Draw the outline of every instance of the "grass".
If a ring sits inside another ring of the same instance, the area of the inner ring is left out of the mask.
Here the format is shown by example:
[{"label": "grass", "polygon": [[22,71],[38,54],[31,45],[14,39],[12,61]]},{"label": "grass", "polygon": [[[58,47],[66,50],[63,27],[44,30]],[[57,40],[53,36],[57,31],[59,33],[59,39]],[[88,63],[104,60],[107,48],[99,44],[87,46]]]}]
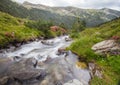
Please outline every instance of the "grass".
[{"label": "grass", "polygon": [[[32,39],[32,38],[36,38],[42,35],[42,32],[39,30],[30,28],[25,26],[24,23],[28,21],[27,20],[13,17],[8,14],[1,12],[0,13],[0,46],[1,48],[6,46],[7,45],[11,42],[15,41],[15,40],[19,42],[23,41],[24,39],[26,41]],[[15,33],[15,37],[13,38],[9,37],[4,34],[9,33],[10,33],[13,32]]]},{"label": "grass", "polygon": [[[112,21],[99,26],[100,27],[90,28],[89,28],[79,33],[77,37],[74,37],[75,40],[68,49],[69,49],[80,56],[80,57],[85,59],[87,61],[85,62],[95,61],[102,70],[103,68],[103,75],[104,75],[103,79],[97,78],[99,77],[95,77],[91,80],[90,84],[93,85],[119,85],[120,81],[120,56],[116,55],[117,56],[109,56],[111,55],[103,56],[99,55],[94,53],[91,49],[92,46],[97,43],[104,40],[109,39],[113,36],[120,36],[120,19],[117,19]],[[72,35],[74,35],[73,33]]]}]

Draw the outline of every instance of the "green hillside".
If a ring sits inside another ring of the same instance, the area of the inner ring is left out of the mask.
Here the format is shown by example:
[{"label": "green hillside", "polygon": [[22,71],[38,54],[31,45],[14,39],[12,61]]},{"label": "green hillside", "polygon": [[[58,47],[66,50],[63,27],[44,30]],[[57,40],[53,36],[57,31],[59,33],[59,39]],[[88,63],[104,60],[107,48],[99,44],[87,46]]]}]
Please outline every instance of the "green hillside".
[{"label": "green hillside", "polygon": [[[25,21],[26,22],[28,21],[23,19],[13,17],[5,13],[0,12],[0,46],[1,48],[9,44],[10,43],[17,41],[15,42],[20,42],[24,40],[25,41],[35,38],[41,35],[42,33],[36,29],[29,28],[24,25]],[[11,37],[12,34],[10,33],[14,32],[14,37]]]},{"label": "green hillside", "polygon": [[58,25],[62,23],[65,23],[66,28],[67,27],[72,27],[70,25],[73,23],[76,18],[71,16],[62,16],[56,13],[53,13],[45,10],[33,8],[32,9],[28,9],[23,6],[22,5],[15,2],[13,2],[10,0],[1,0],[0,3],[0,11],[4,12],[16,17],[25,18],[32,20],[43,20],[52,21],[53,23]]},{"label": "green hillside", "polygon": [[112,21],[99,26],[99,27],[94,28],[90,28],[85,30],[81,32],[76,36],[78,38],[75,38],[75,42],[73,42],[71,46],[68,48],[71,50],[75,53],[79,55],[81,59],[82,58],[85,58],[83,59],[87,61],[85,62],[95,61],[98,65],[99,66],[100,66],[102,70],[103,68],[104,79],[100,79],[96,77],[92,79],[91,84],[92,85],[120,85],[116,83],[120,82],[120,56],[111,56],[107,57],[98,55],[94,53],[91,49],[92,46],[97,43],[104,40],[109,39],[113,36],[120,36],[120,18]]},{"label": "green hillside", "polygon": [[[91,27],[96,26],[100,24],[111,20],[116,18],[120,16],[120,12],[116,10],[109,9],[103,8],[105,9],[83,9],[72,7],[50,7],[44,6],[47,8],[41,7],[41,5],[32,4],[27,2],[25,5],[25,3],[23,4],[19,4],[15,2],[13,2],[10,0],[0,0],[0,11],[4,12],[16,17],[25,18],[32,20],[41,20],[52,21],[54,24],[59,25],[63,23],[64,23],[65,27],[68,28],[72,28],[73,23],[79,18],[81,21],[85,21],[87,27]],[[38,6],[37,8],[33,8],[32,6]],[[30,9],[28,8],[31,7]],[[43,8],[45,9],[42,9]]]}]

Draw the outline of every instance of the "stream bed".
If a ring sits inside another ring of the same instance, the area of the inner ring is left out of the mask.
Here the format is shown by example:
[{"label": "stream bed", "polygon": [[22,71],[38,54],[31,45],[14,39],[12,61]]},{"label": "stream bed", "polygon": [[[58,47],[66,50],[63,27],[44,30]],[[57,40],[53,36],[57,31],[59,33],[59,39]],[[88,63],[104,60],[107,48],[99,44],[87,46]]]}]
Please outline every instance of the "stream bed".
[{"label": "stream bed", "polygon": [[[91,78],[90,74],[88,69],[83,69],[76,66],[76,62],[78,61],[78,56],[69,51],[62,52],[63,50],[63,48],[65,48],[71,44],[73,42],[71,41],[66,41],[65,38],[69,36],[62,36],[53,39],[45,40],[45,43],[42,43],[42,40],[32,42],[28,44],[23,45],[13,50],[5,50],[1,53],[0,54],[1,59],[0,64],[0,80],[1,84],[0,85],[4,84],[2,85],[89,85],[89,82]],[[58,53],[59,49],[61,49],[60,52],[59,51]],[[5,83],[3,83],[4,81]],[[5,58],[7,59],[4,59]],[[5,81],[6,79],[6,82]]]}]

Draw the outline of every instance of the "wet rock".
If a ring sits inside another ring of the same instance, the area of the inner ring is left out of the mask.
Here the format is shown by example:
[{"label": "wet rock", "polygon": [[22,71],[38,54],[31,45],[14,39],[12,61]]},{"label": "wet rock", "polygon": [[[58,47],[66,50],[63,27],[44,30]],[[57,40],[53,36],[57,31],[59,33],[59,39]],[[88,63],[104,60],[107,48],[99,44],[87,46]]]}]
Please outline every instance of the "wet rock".
[{"label": "wet rock", "polygon": [[0,85],[2,85],[6,84],[9,78],[7,75],[7,70],[9,66],[13,63],[12,60],[12,59],[5,57],[4,58],[0,58]]},{"label": "wet rock", "polygon": [[5,85],[22,85],[24,84],[17,82],[19,81],[9,80],[8,81]]},{"label": "wet rock", "polygon": [[13,70],[13,72],[10,72],[9,77],[10,75],[10,77],[22,82],[23,81],[32,79],[36,79],[40,74],[41,72],[38,70],[31,70],[33,69],[26,70],[28,69],[23,70],[23,69],[18,71],[18,68],[17,70]]},{"label": "wet rock", "polygon": [[58,81],[54,84],[57,85],[63,85],[62,82]]},{"label": "wet rock", "polygon": [[28,58],[30,59],[25,59],[21,60],[18,62],[14,62],[14,64],[10,66],[9,67],[7,73],[7,74],[10,78],[11,79],[15,79],[17,81],[22,82],[31,80],[43,78],[45,75],[45,74],[44,70],[34,68],[36,67],[36,63],[37,61],[32,58]]},{"label": "wet rock", "polygon": [[21,57],[19,56],[14,56],[13,59],[15,61],[20,61],[21,59]]},{"label": "wet rock", "polygon": [[42,85],[49,85],[49,81],[48,80],[44,80],[39,84]]},{"label": "wet rock", "polygon": [[8,67],[13,63],[12,59],[5,57],[4,58],[0,58],[0,76],[4,74],[5,73],[6,73]]},{"label": "wet rock", "polygon": [[76,79],[74,79],[62,85],[85,85],[83,84],[78,80]]},{"label": "wet rock", "polygon": [[67,56],[67,52],[65,48],[59,48],[58,51],[57,55],[60,55],[66,53],[66,57]]},{"label": "wet rock", "polygon": [[114,40],[107,40],[103,41],[94,45],[92,48],[93,51],[94,49],[95,53],[102,54],[107,54],[116,55],[120,55],[120,44],[118,43]]},{"label": "wet rock", "polygon": [[22,60],[21,61],[20,63],[26,65],[26,67],[27,67],[31,68],[29,67],[34,68],[37,66],[38,61],[34,58],[30,58]]},{"label": "wet rock", "polygon": [[100,70],[96,70],[95,72],[95,76],[99,77],[100,78],[104,78],[101,76],[103,76],[101,71]]},{"label": "wet rock", "polygon": [[3,76],[5,77],[0,78],[0,85],[5,85],[8,81],[9,77],[7,76]]},{"label": "wet rock", "polygon": [[88,63],[88,66],[90,71],[91,77],[98,76],[96,77],[103,78],[103,75],[101,70],[96,64],[92,63]]},{"label": "wet rock", "polygon": [[36,58],[39,60],[43,58],[45,56],[43,56],[39,54]]},{"label": "wet rock", "polygon": [[87,68],[87,64],[86,66],[85,62],[79,62],[81,61],[77,62],[76,61],[76,66],[79,68],[83,68],[83,69]]},{"label": "wet rock", "polygon": [[53,45],[53,41],[42,40],[41,43],[47,45]]},{"label": "wet rock", "polygon": [[21,43],[17,43],[16,42],[15,47],[20,47],[21,45]]},{"label": "wet rock", "polygon": [[7,50],[6,48],[6,52],[11,52],[15,50],[17,48],[14,46],[10,45],[10,46]]},{"label": "wet rock", "polygon": [[37,39],[43,40],[44,38],[45,37],[40,37]]},{"label": "wet rock", "polygon": [[72,39],[68,37],[65,37],[65,41],[68,42],[68,41],[72,41]]}]

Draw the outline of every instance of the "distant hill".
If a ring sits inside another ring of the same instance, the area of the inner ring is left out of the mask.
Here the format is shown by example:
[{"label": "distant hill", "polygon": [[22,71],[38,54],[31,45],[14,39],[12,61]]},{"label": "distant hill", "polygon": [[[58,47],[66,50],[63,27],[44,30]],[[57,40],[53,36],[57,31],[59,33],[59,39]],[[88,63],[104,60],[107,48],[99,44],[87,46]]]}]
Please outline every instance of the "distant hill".
[{"label": "distant hill", "polygon": [[51,7],[39,4],[33,4],[28,2],[24,2],[23,5],[25,7],[29,9],[35,8],[38,9],[49,11],[49,12],[57,14],[63,16],[79,17],[81,20],[85,20],[88,27],[89,26],[95,26],[105,22],[109,21],[118,17],[120,17],[120,11],[115,10],[106,8],[100,9],[83,9],[70,6],[66,7]]},{"label": "distant hill", "polygon": [[72,7],[51,7],[39,4],[33,4],[28,2],[24,2],[23,4],[16,3],[11,1],[12,0],[1,0],[0,3],[0,11],[2,11],[10,14],[16,17],[26,18],[34,20],[47,20],[52,22],[56,24],[57,25],[64,23],[66,27],[67,28],[71,28],[73,24],[77,19],[78,18],[80,18],[80,20],[84,20],[86,23],[86,25],[87,27],[96,26],[100,24],[111,20],[116,18],[120,16],[120,12],[115,10],[105,8],[101,9],[83,9]]}]

